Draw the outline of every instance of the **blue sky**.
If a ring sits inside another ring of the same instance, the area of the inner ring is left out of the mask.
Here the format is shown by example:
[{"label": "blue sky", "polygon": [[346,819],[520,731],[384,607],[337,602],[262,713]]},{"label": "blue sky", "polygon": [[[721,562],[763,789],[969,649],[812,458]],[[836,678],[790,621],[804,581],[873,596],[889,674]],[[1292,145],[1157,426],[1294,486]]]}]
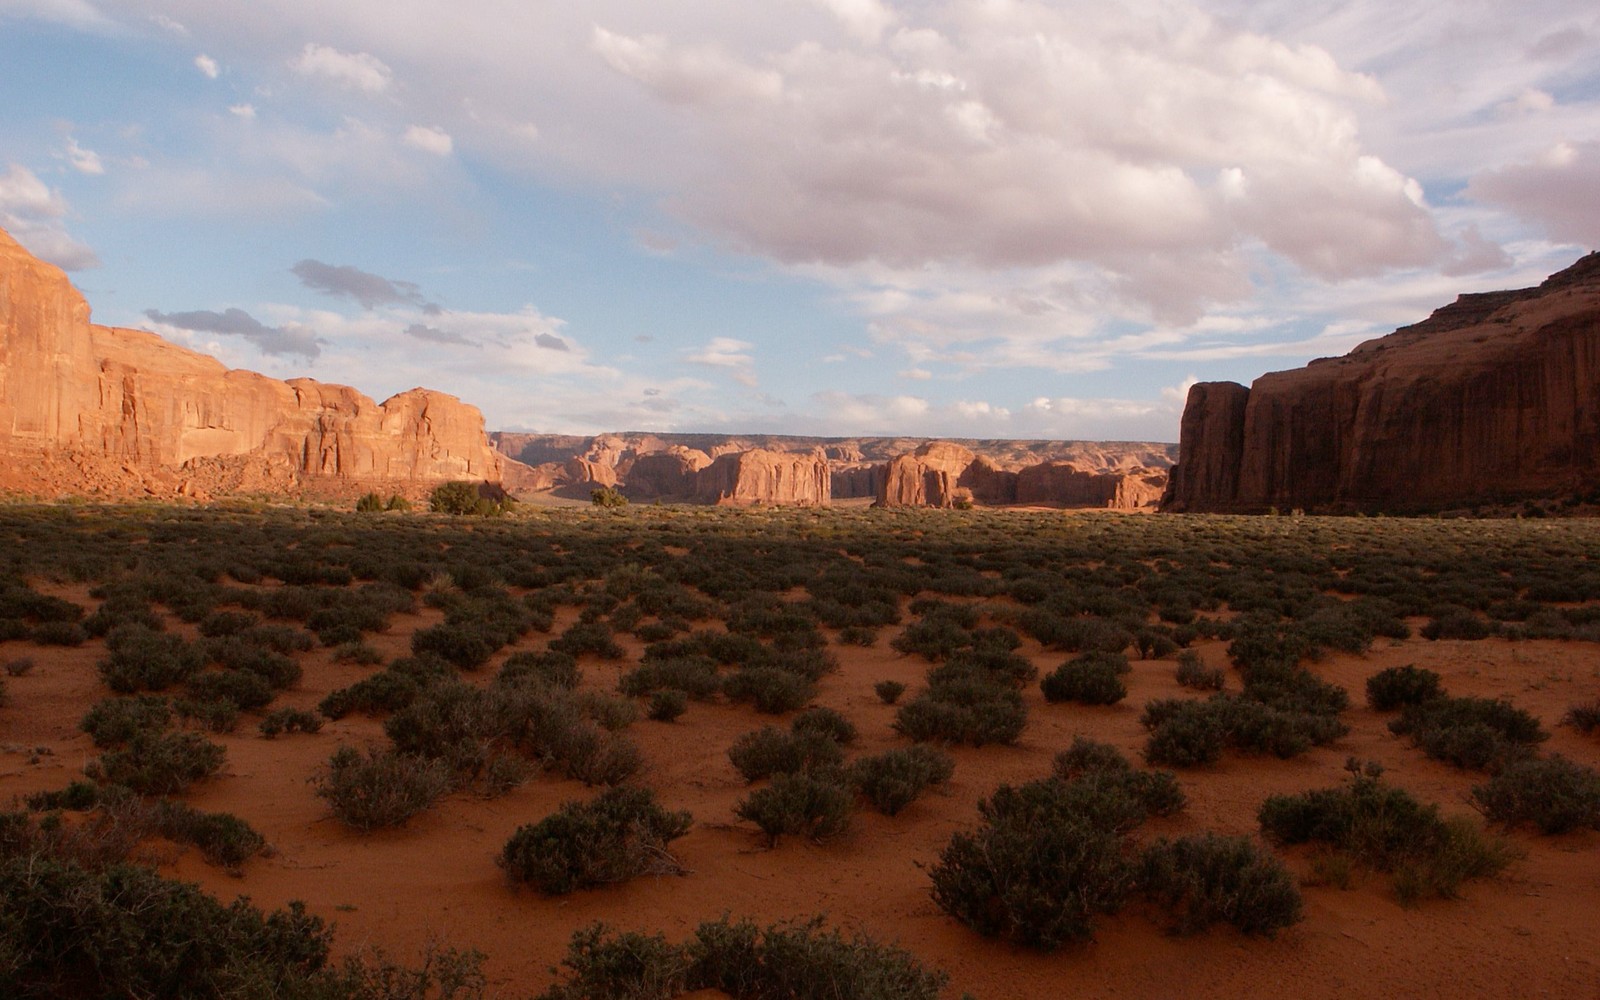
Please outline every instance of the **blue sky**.
[{"label": "blue sky", "polygon": [[1458,4],[1197,0],[1118,5],[1034,0],[674,0],[419,2],[415,0],[0,0],[0,227],[71,273],[101,323],[148,328],[242,368],[351,384],[380,399],[420,383],[479,404],[490,428],[580,433],[627,429],[1174,440],[1186,384],[1298,366],[1422,317],[1460,292],[1531,284],[1600,243],[1600,15],[1590,3]]}]

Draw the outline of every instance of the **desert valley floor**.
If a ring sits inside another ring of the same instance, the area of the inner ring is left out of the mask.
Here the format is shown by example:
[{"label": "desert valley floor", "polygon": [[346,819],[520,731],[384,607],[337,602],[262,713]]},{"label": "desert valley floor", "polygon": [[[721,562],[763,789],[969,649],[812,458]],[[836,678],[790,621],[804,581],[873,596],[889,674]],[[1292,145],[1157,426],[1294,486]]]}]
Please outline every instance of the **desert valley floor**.
[{"label": "desert valley floor", "polygon": [[[547,988],[574,932],[595,922],[682,940],[700,923],[726,914],[763,923],[809,918],[900,946],[950,977],[947,997],[1198,997],[1600,997],[1595,913],[1600,905],[1600,830],[1548,834],[1486,822],[1470,799],[1489,774],[1429,758],[1364,699],[1369,676],[1407,664],[1436,672],[1450,696],[1504,698],[1535,716],[1549,735],[1536,751],[1600,767],[1600,737],[1561,722],[1572,707],[1600,699],[1600,525],[1591,520],[1499,521],[1106,515],[1041,511],[908,511],[661,508],[533,510],[498,519],[277,508],[0,507],[0,539],[16,588],[74,603],[90,622],[110,592],[136,593],[167,633],[201,644],[200,625],[227,611],[306,629],[323,596],[381,586],[404,607],[293,656],[304,673],[270,704],[316,712],[326,698],[413,654],[413,636],[444,623],[455,593],[532,609],[526,629],[460,678],[483,688],[511,654],[542,651],[581,625],[604,625],[622,655],[578,654],[582,689],[613,695],[653,642],[738,629],[769,644],[786,632],[815,632],[837,668],[818,678],[810,704],[836,708],[859,730],[850,758],[911,744],[894,726],[938,660],[891,645],[909,627],[949,606],[970,607],[975,629],[1014,629],[1018,653],[1046,676],[1104,628],[1128,631],[1126,697],[1112,706],[1046,701],[1036,679],[1019,686],[1028,721],[1014,745],[952,746],[954,777],[891,817],[861,806],[844,834],[819,842],[787,835],[774,846],[735,810],[752,789],[727,757],[741,733],[791,720],[718,695],[693,701],[675,722],[639,717],[621,729],[643,754],[635,780],[694,823],[670,848],[685,871],[553,896],[510,884],[495,860],[514,831],[598,790],[548,767],[493,798],[469,782],[401,826],[359,834],[332,816],[313,783],[338,746],[387,747],[383,713],[350,712],[312,732],[262,737],[259,709],[207,737],[227,750],[223,769],[177,796],[192,807],[243,817],[270,845],[233,874],[158,836],[144,839],[135,855],[226,900],[243,894],[265,909],[299,900],[336,926],[336,952],[378,946],[407,961],[431,943],[482,950],[493,996],[529,996]],[[1357,864],[1346,887],[1328,884],[1313,848],[1272,846],[1302,886],[1305,919],[1269,938],[1220,925],[1185,937],[1169,933],[1157,908],[1138,899],[1097,920],[1093,940],[1043,952],[978,935],[934,904],[928,873],[953,835],[978,825],[980,798],[1051,774],[1052,759],[1081,735],[1111,744],[1144,768],[1143,708],[1154,699],[1203,697],[1175,681],[1177,645],[1192,649],[1238,693],[1228,628],[1247,619],[1282,634],[1357,622],[1387,621],[1356,653],[1313,640],[1301,665],[1349,693],[1344,735],[1287,759],[1230,748],[1212,765],[1174,769],[1188,805],[1139,827],[1137,841],[1208,831],[1262,837],[1256,813],[1267,796],[1341,786],[1349,758],[1383,765],[1383,780],[1507,840],[1519,856],[1500,875],[1463,882],[1457,897],[1400,901],[1388,875]],[[113,695],[100,671],[107,643],[90,628],[53,645],[22,636],[0,644],[0,664],[33,663],[7,679],[0,715],[0,803],[67,786],[101,753],[78,725],[88,708]],[[870,607],[882,621],[842,635],[852,611]],[[891,679],[907,686],[899,705],[886,704],[874,687]],[[277,603],[246,595],[285,591],[312,599]],[[1131,642],[1143,628],[1152,656],[1141,659]]]}]

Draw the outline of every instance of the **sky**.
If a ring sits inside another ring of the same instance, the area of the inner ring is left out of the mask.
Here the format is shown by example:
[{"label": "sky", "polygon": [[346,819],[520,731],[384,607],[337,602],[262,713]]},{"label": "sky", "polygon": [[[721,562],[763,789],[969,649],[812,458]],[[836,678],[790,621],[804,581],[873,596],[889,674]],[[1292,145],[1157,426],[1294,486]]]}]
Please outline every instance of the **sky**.
[{"label": "sky", "polygon": [[145,328],[244,369],[351,384],[378,399],[423,384],[479,405],[490,429],[583,434],[620,430],[1175,441],[1186,388],[1196,380],[1250,381],[1418,321],[1462,292],[1532,285],[1600,244],[1600,10],[1589,0],[1394,4],[1388,0],[1097,0],[455,0],[0,0],[0,228],[68,272],[103,324]]}]

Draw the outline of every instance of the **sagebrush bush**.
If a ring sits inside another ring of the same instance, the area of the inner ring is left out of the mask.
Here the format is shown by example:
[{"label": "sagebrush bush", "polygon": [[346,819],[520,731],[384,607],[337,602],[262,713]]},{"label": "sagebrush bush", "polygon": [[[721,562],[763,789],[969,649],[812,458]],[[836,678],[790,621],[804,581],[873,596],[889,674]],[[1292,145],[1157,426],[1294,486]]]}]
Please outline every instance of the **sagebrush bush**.
[{"label": "sagebrush bush", "polygon": [[210,862],[231,870],[237,870],[243,863],[263,850],[265,846],[265,839],[245,821],[230,813],[207,813],[170,800],[161,800],[154,809],[153,821],[156,831],[171,841],[196,846]]},{"label": "sagebrush bush", "polygon": [[985,674],[970,671],[961,675],[943,677],[939,683],[931,685],[898,710],[893,727],[915,741],[957,743],[979,746],[994,743],[1005,745],[1014,744],[1025,728],[1027,711],[1021,695],[1010,683],[997,681]]},{"label": "sagebrush bush", "polygon": [[1563,724],[1571,726],[1586,735],[1592,734],[1600,729],[1600,698],[1594,701],[1571,705],[1561,720]]},{"label": "sagebrush bush", "polygon": [[[1126,697],[1127,690],[1113,657],[1121,658],[1121,654],[1083,654],[1067,662],[1042,679],[1041,688],[1047,701],[1052,702],[1071,701],[1088,705],[1112,705]],[[1126,659],[1121,662],[1126,668]]]},{"label": "sagebrush bush", "polygon": [[926,789],[945,784],[954,772],[954,760],[947,752],[922,744],[894,749],[855,760],[847,769],[849,783],[881,813],[893,817],[917,799]]},{"label": "sagebrush bush", "polygon": [[874,684],[873,690],[883,704],[894,705],[906,691],[906,684],[895,680],[882,680]]},{"label": "sagebrush bush", "polygon": [[780,667],[767,666],[744,667],[725,678],[722,685],[723,694],[731,701],[751,703],[757,711],[766,714],[782,714],[804,707],[815,696],[816,688],[814,683],[803,676]]},{"label": "sagebrush bush", "polygon": [[142,691],[160,691],[185,682],[198,673],[204,664],[204,658],[199,648],[178,636],[157,632],[138,626],[120,626],[107,635],[108,657],[99,662],[99,669],[102,679],[114,692],[126,694]]},{"label": "sagebrush bush", "polygon": [[854,724],[836,709],[823,706],[818,706],[806,710],[797,715],[790,725],[794,735],[816,734],[826,737],[838,744],[847,746],[855,742],[858,736],[858,731]]},{"label": "sagebrush bush", "polygon": [[85,774],[103,784],[121,785],[143,795],[170,795],[183,791],[191,784],[211,776],[221,769],[226,757],[225,749],[194,732],[154,732],[145,730],[135,734],[119,749],[109,751],[85,767]]},{"label": "sagebrush bush", "polygon": [[665,688],[651,693],[647,715],[650,719],[656,721],[671,722],[682,716],[687,709],[688,697],[682,690],[674,688]]},{"label": "sagebrush bush", "polygon": [[710,700],[722,689],[722,682],[714,660],[701,655],[649,659],[620,678],[618,688],[623,694],[632,697],[646,696],[664,689],[674,689],[698,700]]},{"label": "sagebrush bush", "polygon": [[1196,690],[1217,691],[1222,689],[1225,677],[1222,668],[1206,666],[1199,653],[1192,650],[1185,650],[1178,655],[1176,671],[1176,680],[1180,686]]},{"label": "sagebrush bush", "polygon": [[666,811],[657,803],[652,789],[637,787],[610,788],[589,802],[571,801],[540,822],[519,828],[503,848],[498,862],[513,882],[531,884],[549,896],[619,882],[645,874],[677,874],[681,868],[667,850],[668,843],[685,835],[693,825],[690,813]]},{"label": "sagebrush bush", "polygon": [[829,771],[838,769],[842,765],[844,756],[838,742],[825,733],[792,731],[787,733],[770,725],[738,736],[728,752],[729,760],[745,780],[752,783],[775,775],[797,773],[805,771]]},{"label": "sagebrush bush", "polygon": [[1368,705],[1376,711],[1390,711],[1409,705],[1417,705],[1444,695],[1440,675],[1433,671],[1413,665],[1385,668],[1368,678],[1366,684],[1366,696]]},{"label": "sagebrush bush", "polygon": [[156,695],[138,695],[105,699],[93,705],[80,721],[79,729],[89,735],[95,746],[104,749],[127,742],[140,733],[158,733],[167,728],[171,721],[172,711],[169,699]]},{"label": "sagebrush bush", "polygon": [[1557,753],[1546,758],[1515,761],[1507,765],[1486,784],[1474,787],[1471,794],[1474,805],[1490,819],[1508,826],[1531,824],[1547,835],[1584,827],[1600,829],[1600,774]]},{"label": "sagebrush bush", "polygon": [[36,662],[33,657],[25,656],[9,658],[4,665],[4,671],[10,677],[15,678],[27,675],[35,668]]},{"label": "sagebrush bush", "polygon": [[768,786],[753,791],[736,805],[735,814],[740,818],[755,823],[767,837],[769,846],[775,846],[782,835],[802,835],[821,842],[843,833],[850,824],[854,796],[837,773],[822,774],[802,772],[776,774]]},{"label": "sagebrush bush", "polygon": [[1270,936],[1303,918],[1303,899],[1294,878],[1276,857],[1258,847],[1249,837],[1232,837],[1208,833],[1171,840],[1161,839],[1140,853],[1137,880],[1141,892],[1164,907],[1173,917],[1172,930],[1185,934],[1201,931],[1218,922],[1226,922],[1244,933]]},{"label": "sagebrush bush", "polygon": [[319,732],[322,726],[322,719],[315,714],[299,709],[285,707],[274,711],[263,718],[259,725],[259,731],[264,738],[270,739],[282,734],[297,732],[311,734]]},{"label": "sagebrush bush", "polygon": [[540,652],[521,651],[508,656],[502,664],[496,678],[497,684],[506,685],[516,683],[537,683],[559,688],[572,689],[577,687],[581,679],[581,674],[576,661],[572,656],[556,651]]},{"label": "sagebrush bush", "polygon": [[327,801],[335,817],[358,831],[365,832],[381,827],[399,826],[428,808],[452,787],[452,774],[443,762],[386,751],[361,752],[350,746],[341,746],[334,753],[326,766],[314,779],[315,794]]},{"label": "sagebrush bush", "polygon": [[1389,727],[1395,734],[1408,735],[1428,756],[1468,769],[1492,769],[1531,755],[1534,746],[1548,738],[1535,716],[1503,699],[1440,697],[1403,707],[1400,717],[1390,723]]}]

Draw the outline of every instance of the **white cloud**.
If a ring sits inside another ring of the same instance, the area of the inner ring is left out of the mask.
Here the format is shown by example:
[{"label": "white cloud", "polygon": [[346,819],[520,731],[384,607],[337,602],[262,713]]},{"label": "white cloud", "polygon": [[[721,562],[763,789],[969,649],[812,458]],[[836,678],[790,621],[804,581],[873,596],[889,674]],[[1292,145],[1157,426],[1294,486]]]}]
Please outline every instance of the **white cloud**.
[{"label": "white cloud", "polygon": [[753,343],[733,338],[717,337],[708,342],[704,347],[686,354],[684,359],[693,364],[728,370],[736,381],[749,386],[755,385]]},{"label": "white cloud", "polygon": [[67,140],[66,155],[68,161],[75,170],[86,175],[103,175],[105,170],[101,157],[95,152],[79,145],[75,138],[69,136]]},{"label": "white cloud", "polygon": [[1542,227],[1552,238],[1591,247],[1600,246],[1600,140],[1582,142],[1558,142],[1530,161],[1512,164],[1482,173],[1471,180],[1466,193],[1474,199],[1500,206]]},{"label": "white cloud", "polygon": [[220,68],[215,59],[205,54],[198,54],[193,61],[195,66],[206,77],[213,80],[217,79],[220,73]]},{"label": "white cloud", "polygon": [[439,127],[412,125],[405,130],[401,141],[414,148],[439,156],[449,156],[453,150],[453,140],[450,134]]},{"label": "white cloud", "polygon": [[233,105],[228,108],[230,114],[246,121],[253,120],[257,117],[257,110],[254,105],[247,103],[242,103]]},{"label": "white cloud", "polygon": [[93,250],[67,233],[63,223],[69,208],[60,193],[51,189],[31,171],[14,162],[0,177],[0,226],[33,254],[66,270],[79,270],[99,266],[99,261]]},{"label": "white cloud", "polygon": [[104,16],[89,0],[0,0],[0,17],[29,17],[66,25],[75,28],[105,32],[116,29],[116,23]]},{"label": "white cloud", "polygon": [[307,43],[301,53],[289,63],[295,72],[307,77],[323,79],[370,94],[381,94],[392,84],[392,70],[377,57],[365,52],[350,53],[316,43]]},{"label": "white cloud", "polygon": [[878,0],[814,0],[820,5],[830,11],[846,29],[863,42],[876,42],[895,21],[895,15]]}]

